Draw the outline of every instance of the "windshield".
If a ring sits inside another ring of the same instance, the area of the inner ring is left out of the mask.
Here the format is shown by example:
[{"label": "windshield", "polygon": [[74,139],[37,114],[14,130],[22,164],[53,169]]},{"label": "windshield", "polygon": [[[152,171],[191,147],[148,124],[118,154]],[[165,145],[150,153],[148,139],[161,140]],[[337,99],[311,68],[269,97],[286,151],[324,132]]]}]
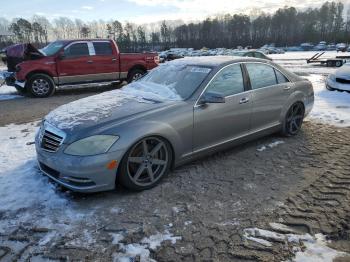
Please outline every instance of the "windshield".
[{"label": "windshield", "polygon": [[53,42],[48,45],[40,50],[42,52],[47,56],[50,56],[55,54],[64,46],[64,42],[62,41],[56,41],[54,42]]},{"label": "windshield", "polygon": [[165,64],[156,68],[139,80],[128,85],[123,89],[130,92],[135,91],[140,95],[146,98],[161,100],[185,100],[189,98],[204,80],[211,70],[211,68],[196,66],[192,66],[177,63],[173,64]]}]

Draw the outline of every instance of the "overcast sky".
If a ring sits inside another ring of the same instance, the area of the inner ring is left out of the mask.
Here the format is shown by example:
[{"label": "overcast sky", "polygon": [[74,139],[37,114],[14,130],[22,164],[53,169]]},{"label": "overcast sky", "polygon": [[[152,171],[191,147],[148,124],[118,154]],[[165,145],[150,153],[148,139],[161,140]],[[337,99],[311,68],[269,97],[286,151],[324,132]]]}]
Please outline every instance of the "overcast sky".
[{"label": "overcast sky", "polygon": [[[79,18],[86,21],[97,20],[101,19],[105,20],[116,19],[122,21],[128,21],[138,23],[148,23],[163,20],[175,20],[179,19],[187,21],[202,19],[208,16],[223,13],[249,13],[252,9],[261,10],[265,12],[273,12],[278,8],[287,5],[299,8],[312,7],[318,7],[323,4],[326,0],[0,0],[0,16],[10,19],[17,17],[31,18],[34,14],[43,15],[50,19],[62,16],[73,18]],[[347,4],[350,0],[341,0]]]}]

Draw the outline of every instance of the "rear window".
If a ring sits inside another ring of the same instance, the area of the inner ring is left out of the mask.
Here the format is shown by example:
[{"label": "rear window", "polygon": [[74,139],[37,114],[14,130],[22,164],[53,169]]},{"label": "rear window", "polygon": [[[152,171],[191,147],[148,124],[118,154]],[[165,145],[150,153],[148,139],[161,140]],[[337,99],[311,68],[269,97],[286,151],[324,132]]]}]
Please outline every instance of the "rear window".
[{"label": "rear window", "polygon": [[275,73],[273,68],[267,65],[263,64],[255,63],[251,63],[253,64],[246,64],[247,72],[248,70],[251,85],[252,89],[257,89],[269,86],[275,85],[277,84],[276,77]]},{"label": "rear window", "polygon": [[93,44],[95,51],[96,55],[112,55],[113,53],[112,47],[110,42],[93,42]]}]

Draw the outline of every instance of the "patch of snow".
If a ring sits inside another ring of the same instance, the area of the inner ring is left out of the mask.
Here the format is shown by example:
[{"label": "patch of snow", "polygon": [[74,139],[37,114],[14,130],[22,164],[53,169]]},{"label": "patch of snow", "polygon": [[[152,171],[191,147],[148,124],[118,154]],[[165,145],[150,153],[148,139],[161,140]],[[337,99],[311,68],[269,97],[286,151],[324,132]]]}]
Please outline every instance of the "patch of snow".
[{"label": "patch of snow", "polygon": [[262,152],[269,148],[273,148],[279,145],[284,143],[284,141],[276,141],[274,142],[273,142],[267,145],[263,145],[258,148],[257,149],[258,152]]},{"label": "patch of snow", "polygon": [[279,145],[284,143],[284,141],[276,141],[274,142],[269,144],[268,147],[273,148]]},{"label": "patch of snow", "polygon": [[190,225],[191,223],[192,225],[192,221],[185,221],[184,224],[186,226]]},{"label": "patch of snow", "polygon": [[15,87],[5,85],[1,85],[2,83],[1,79],[0,81],[0,101],[9,100],[14,99],[23,98],[23,96],[19,95]]},{"label": "patch of snow", "polygon": [[350,255],[344,252],[341,252],[333,249],[327,246],[327,242],[324,235],[320,234],[316,234],[314,239],[306,241],[303,241],[303,242],[305,246],[305,251],[301,251],[297,252],[295,257],[292,261],[299,262],[317,262],[321,261],[326,262],[332,262],[335,258],[340,257],[348,257],[348,259],[350,259]]},{"label": "patch of snow", "polygon": [[[244,230],[244,237],[248,240],[258,243],[265,246],[272,246],[271,241],[286,242],[304,246],[304,248],[298,247],[293,246],[293,251],[295,252],[295,256],[291,261],[300,262],[317,262],[321,261],[328,262],[332,262],[335,258],[340,257],[349,257],[350,259],[350,254],[343,252],[338,251],[331,248],[327,246],[327,242],[325,236],[321,234],[317,234],[313,237],[309,234],[280,234],[273,231],[265,230],[257,228],[248,228]],[[270,225],[278,230],[293,231],[292,229],[285,225],[277,223],[270,223]]]},{"label": "patch of snow", "polygon": [[266,150],[267,149],[266,146],[262,146],[258,148],[257,151],[261,152]]},{"label": "patch of snow", "polygon": [[110,233],[110,234],[112,237],[113,238],[112,243],[113,244],[115,245],[120,243],[120,240],[121,242],[124,238],[125,237],[121,234],[114,233]]},{"label": "patch of snow", "polygon": [[140,93],[125,87],[122,89],[109,91],[96,95],[77,100],[59,107],[48,114],[45,118],[48,122],[61,129],[70,129],[87,121],[96,122],[111,115],[114,109],[132,100],[143,103],[154,103],[144,99]]},{"label": "patch of snow", "polygon": [[110,212],[114,214],[119,214],[123,213],[123,209],[122,208],[114,207],[110,209]]},{"label": "patch of snow", "polygon": [[150,250],[154,250],[161,246],[162,242],[167,241],[171,241],[172,244],[175,244],[177,240],[183,239],[179,236],[174,236],[165,229],[164,233],[158,233],[147,238],[143,238],[140,243],[135,243],[126,245],[119,243],[122,239],[117,233],[113,237],[113,245],[115,241],[122,248],[123,252],[116,253],[112,256],[114,257],[113,261],[117,262],[132,261],[135,257],[139,256],[141,262],[151,262],[156,261],[150,258]]},{"label": "patch of snow", "polygon": [[0,128],[0,211],[16,211],[22,208],[27,208],[33,206],[49,206],[63,207],[67,204],[65,199],[57,194],[53,185],[49,183],[47,178],[40,173],[36,166],[35,153],[35,145],[25,145],[29,142],[34,141],[34,136],[37,129],[37,122],[27,124],[19,125],[13,124]]},{"label": "patch of snow", "polygon": [[256,242],[260,244],[268,247],[272,246],[272,243],[266,240],[259,238],[257,238],[249,236],[245,236],[245,238],[251,241]]},{"label": "patch of snow", "polygon": [[314,89],[315,96],[315,100],[313,109],[309,115],[308,118],[315,121],[341,127],[346,127],[350,126],[350,94],[346,92],[330,91],[325,88],[325,77],[321,75],[311,75],[306,77],[306,78],[312,82]]}]

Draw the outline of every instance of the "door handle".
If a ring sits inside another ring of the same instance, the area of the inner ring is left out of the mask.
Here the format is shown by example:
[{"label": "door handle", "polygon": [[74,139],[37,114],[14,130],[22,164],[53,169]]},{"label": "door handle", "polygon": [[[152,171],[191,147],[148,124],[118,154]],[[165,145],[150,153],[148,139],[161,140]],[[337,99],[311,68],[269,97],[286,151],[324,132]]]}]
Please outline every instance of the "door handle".
[{"label": "door handle", "polygon": [[88,60],[87,63],[91,63],[90,64],[94,62],[92,60]]},{"label": "door handle", "polygon": [[239,103],[242,104],[244,104],[249,102],[249,98],[245,97],[241,99]]},{"label": "door handle", "polygon": [[291,89],[291,85],[286,85],[284,88],[284,90],[290,90]]},{"label": "door handle", "polygon": [[115,58],[112,59],[113,63],[114,62],[118,60]]}]

